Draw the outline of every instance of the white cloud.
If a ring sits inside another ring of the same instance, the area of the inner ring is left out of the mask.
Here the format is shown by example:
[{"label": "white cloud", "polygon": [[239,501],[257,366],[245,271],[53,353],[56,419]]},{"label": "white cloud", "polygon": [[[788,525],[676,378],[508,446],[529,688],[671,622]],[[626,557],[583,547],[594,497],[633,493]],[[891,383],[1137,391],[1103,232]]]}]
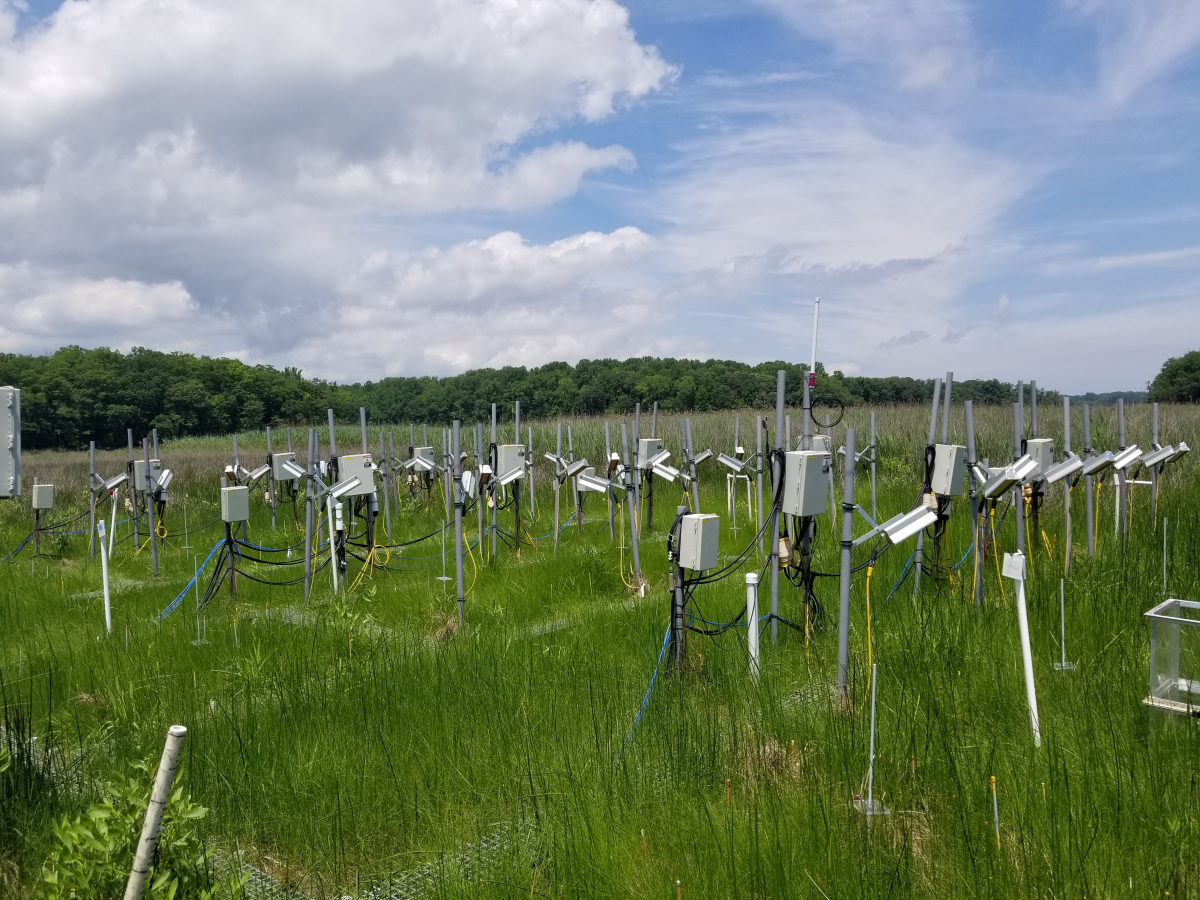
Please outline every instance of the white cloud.
[{"label": "white cloud", "polygon": [[974,78],[971,25],[965,7],[959,0],[758,0],[764,5],[776,11],[796,29],[817,39],[830,43],[839,54],[851,60],[881,63],[889,68],[902,85],[909,88],[962,87]]},{"label": "white cloud", "polygon": [[1140,0],[1134,3],[1123,0],[1065,0],[1067,6],[1096,20],[1101,30],[1101,86],[1107,100],[1122,104],[1143,88],[1166,75],[1200,49],[1200,5],[1192,0]]}]

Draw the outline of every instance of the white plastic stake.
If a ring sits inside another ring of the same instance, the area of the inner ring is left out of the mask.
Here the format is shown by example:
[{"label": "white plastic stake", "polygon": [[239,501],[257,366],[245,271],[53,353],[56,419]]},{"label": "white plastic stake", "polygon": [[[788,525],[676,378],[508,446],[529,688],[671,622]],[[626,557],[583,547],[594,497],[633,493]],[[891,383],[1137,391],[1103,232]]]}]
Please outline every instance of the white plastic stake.
[{"label": "white plastic stake", "polygon": [[107,546],[105,541],[106,533],[105,524],[102,519],[97,522],[97,527],[102,568],[103,596],[106,632],[111,635],[112,625],[110,595],[110,586],[108,564],[108,555]]},{"label": "white plastic stake", "polygon": [[115,518],[117,510],[119,494],[119,487],[114,490],[113,495],[108,544],[108,554],[110,558],[113,550],[113,541],[115,534]]},{"label": "white plastic stake", "polygon": [[1028,706],[1035,748],[1041,746],[1041,740],[1029,632],[1025,592],[1025,555],[1018,551],[1014,554],[1005,553],[1003,567],[1004,576],[1013,579],[1015,583],[1019,628]]},{"label": "white plastic stake", "polygon": [[183,742],[188,729],[181,725],[172,725],[169,730],[150,798],[132,869],[125,889],[124,900],[141,900],[150,868],[153,863],[161,831],[162,818],[169,800]]},{"label": "white plastic stake", "polygon": [[752,681],[757,681],[760,667],[758,614],[758,585],[759,577],[757,573],[752,572],[745,575],[746,595],[747,639],[750,673]]},{"label": "white plastic stake", "polygon": [[1065,580],[1060,578],[1060,628],[1061,650],[1061,662],[1053,664],[1055,668],[1061,671],[1067,671],[1075,669],[1075,664],[1067,662],[1065,647]]}]

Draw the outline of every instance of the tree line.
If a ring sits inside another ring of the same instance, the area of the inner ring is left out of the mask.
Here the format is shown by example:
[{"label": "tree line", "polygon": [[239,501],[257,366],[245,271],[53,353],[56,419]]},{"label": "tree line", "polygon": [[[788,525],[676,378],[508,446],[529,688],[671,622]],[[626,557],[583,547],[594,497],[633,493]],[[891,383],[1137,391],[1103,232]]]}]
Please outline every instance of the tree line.
[{"label": "tree line", "polygon": [[[23,447],[85,449],[90,439],[107,448],[125,446],[127,427],[139,437],[156,427],[162,439],[253,430],[271,426],[322,424],[330,407],[340,421],[357,421],[359,407],[366,407],[371,421],[380,424],[471,422],[489,420],[491,404],[498,403],[501,417],[511,419],[513,402],[519,400],[525,417],[538,418],[586,414],[629,414],[638,401],[647,409],[657,400],[663,410],[698,411],[774,407],[777,369],[787,371],[787,404],[800,405],[807,365],[776,361],[755,365],[723,360],[697,360],[646,357],[623,360],[583,360],[574,366],[559,361],[541,366],[475,370],[449,377],[395,377],[349,385],[304,377],[299,369],[245,364],[239,361],[135,348],[128,353],[71,346],[43,356],[0,354],[0,383],[21,388]],[[898,377],[873,378],[830,373],[818,362],[815,399],[819,405],[882,405],[930,402],[933,380]],[[992,379],[955,382],[953,398],[981,403],[1010,403],[1016,399],[1016,385]],[[1052,402],[1058,394],[1039,390],[1040,400]]]}]

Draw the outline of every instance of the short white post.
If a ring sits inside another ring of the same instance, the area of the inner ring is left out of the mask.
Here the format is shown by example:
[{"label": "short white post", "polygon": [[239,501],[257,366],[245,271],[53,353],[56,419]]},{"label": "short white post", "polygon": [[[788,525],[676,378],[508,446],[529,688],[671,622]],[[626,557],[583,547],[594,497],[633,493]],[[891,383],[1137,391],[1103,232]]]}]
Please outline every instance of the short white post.
[{"label": "short white post", "polygon": [[183,742],[188,729],[181,725],[174,725],[169,728],[165,746],[156,776],[143,827],[137,848],[133,865],[124,894],[124,900],[141,900],[160,836],[162,818],[169,800]]},{"label": "short white post", "polygon": [[113,541],[115,534],[115,520],[117,511],[119,492],[119,487],[114,490],[112,497],[112,502],[111,519],[108,542],[108,554],[110,558],[114,547]]},{"label": "short white post", "polygon": [[1027,699],[1035,748],[1041,746],[1041,739],[1036,697],[1025,593],[1025,555],[1018,551],[1014,554],[1005,553],[1002,573],[1015,581],[1016,599]]},{"label": "short white post", "polygon": [[760,666],[758,616],[758,585],[759,577],[757,573],[752,572],[745,575],[746,593],[747,638],[750,673],[752,681],[757,681]]},{"label": "short white post", "polygon": [[876,711],[877,664],[873,663],[871,681],[871,714],[870,733],[867,801],[866,808],[868,835],[870,835],[872,815],[874,811],[873,800],[873,768],[875,737]]},{"label": "short white post", "polygon": [[111,634],[112,627],[109,578],[107,545],[105,540],[106,534],[105,524],[101,518],[97,523],[97,528],[102,568],[102,580],[106,633]]},{"label": "short white post", "polygon": [[338,592],[338,562],[336,548],[335,513],[335,501],[331,493],[327,502],[327,515],[329,527],[329,536],[330,567],[334,594]]}]

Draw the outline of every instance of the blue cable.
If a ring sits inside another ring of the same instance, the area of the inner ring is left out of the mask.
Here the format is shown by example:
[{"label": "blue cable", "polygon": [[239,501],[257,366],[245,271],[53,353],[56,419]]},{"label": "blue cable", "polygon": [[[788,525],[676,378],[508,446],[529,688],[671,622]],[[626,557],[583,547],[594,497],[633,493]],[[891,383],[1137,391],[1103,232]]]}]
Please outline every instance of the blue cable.
[{"label": "blue cable", "polygon": [[916,558],[917,553],[915,550],[910,556],[900,576],[887,596],[880,605],[880,608],[887,604],[903,582],[914,559]]},{"label": "blue cable", "polygon": [[959,568],[966,560],[970,554],[973,548],[969,547],[957,564],[955,564],[950,568],[953,570]]},{"label": "blue cable", "polygon": [[664,656],[667,648],[671,632],[669,625],[664,635],[662,646],[658,659],[647,690],[644,696],[634,721],[627,735],[620,752],[614,761],[614,766],[619,762],[640,722],[648,703]]},{"label": "blue cable", "polygon": [[193,577],[169,605],[156,616],[156,622],[160,622],[178,607],[186,595],[193,586],[199,576],[203,571],[212,557],[225,542],[223,538],[215,544],[203,563],[196,572]]}]

